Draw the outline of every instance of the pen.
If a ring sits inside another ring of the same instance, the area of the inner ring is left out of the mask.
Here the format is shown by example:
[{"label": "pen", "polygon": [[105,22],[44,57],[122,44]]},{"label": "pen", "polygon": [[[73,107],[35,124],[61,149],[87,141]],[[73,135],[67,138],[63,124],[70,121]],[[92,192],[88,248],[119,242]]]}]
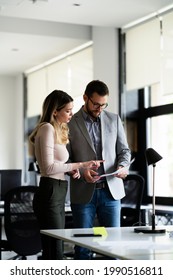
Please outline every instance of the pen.
[{"label": "pen", "polygon": [[103,235],[99,234],[86,233],[83,233],[79,234],[75,234],[72,236],[77,237],[100,237]]}]

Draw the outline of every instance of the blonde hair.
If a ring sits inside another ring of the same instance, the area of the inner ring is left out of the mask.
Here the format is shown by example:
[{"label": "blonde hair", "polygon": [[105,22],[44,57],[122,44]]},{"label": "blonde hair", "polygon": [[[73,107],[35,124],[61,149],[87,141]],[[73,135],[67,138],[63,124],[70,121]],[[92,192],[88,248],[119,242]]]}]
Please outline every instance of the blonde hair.
[{"label": "blonde hair", "polygon": [[42,114],[39,121],[37,125],[29,137],[30,143],[34,144],[36,135],[38,130],[43,124],[48,123],[52,124],[55,130],[55,138],[57,143],[62,144],[67,144],[69,141],[69,136],[68,138],[69,132],[68,126],[66,123],[58,124],[53,114],[55,110],[59,111],[66,106],[66,104],[73,101],[72,97],[65,92],[60,90],[55,90],[49,94],[46,98],[43,103],[42,112]]}]

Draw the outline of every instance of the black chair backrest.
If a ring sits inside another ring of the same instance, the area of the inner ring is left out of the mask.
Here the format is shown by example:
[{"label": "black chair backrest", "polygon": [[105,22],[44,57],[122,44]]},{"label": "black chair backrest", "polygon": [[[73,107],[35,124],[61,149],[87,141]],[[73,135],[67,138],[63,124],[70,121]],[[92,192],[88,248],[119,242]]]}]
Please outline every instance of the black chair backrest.
[{"label": "black chair backrest", "polygon": [[143,177],[139,175],[135,174],[129,174],[124,181],[125,193],[126,193],[125,197],[121,199],[122,208],[121,211],[121,225],[124,226],[131,226],[135,224],[136,223],[140,223],[140,210],[143,196],[144,186],[145,181]]},{"label": "black chair backrest", "polygon": [[141,205],[143,196],[144,184],[144,179],[142,176],[135,174],[130,174],[125,178],[124,182],[125,192],[126,196],[121,200],[122,204],[125,204],[129,206],[129,207],[133,207],[137,209],[139,209]]},{"label": "black chair backrest", "polygon": [[33,209],[32,203],[34,195],[38,188],[34,186],[21,186],[13,189],[7,192],[5,196],[4,213],[4,223],[6,236],[12,250],[21,256],[25,256],[34,255],[41,251],[41,242],[40,231],[38,223],[35,215]]},{"label": "black chair backrest", "polygon": [[0,170],[0,200],[4,201],[5,195],[9,190],[21,185],[21,182],[22,170],[18,169],[3,169],[5,170]]}]

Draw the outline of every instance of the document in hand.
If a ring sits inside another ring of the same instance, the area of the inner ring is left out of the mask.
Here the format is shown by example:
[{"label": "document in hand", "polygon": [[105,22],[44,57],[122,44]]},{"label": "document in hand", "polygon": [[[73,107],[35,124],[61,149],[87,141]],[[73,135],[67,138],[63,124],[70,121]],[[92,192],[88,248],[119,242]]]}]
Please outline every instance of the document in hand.
[{"label": "document in hand", "polygon": [[129,167],[135,160],[135,158],[133,158],[128,165],[127,165],[120,169],[115,171],[116,172],[108,173],[100,175],[100,179],[101,178],[109,176],[112,176],[120,173],[124,170],[129,168]]}]

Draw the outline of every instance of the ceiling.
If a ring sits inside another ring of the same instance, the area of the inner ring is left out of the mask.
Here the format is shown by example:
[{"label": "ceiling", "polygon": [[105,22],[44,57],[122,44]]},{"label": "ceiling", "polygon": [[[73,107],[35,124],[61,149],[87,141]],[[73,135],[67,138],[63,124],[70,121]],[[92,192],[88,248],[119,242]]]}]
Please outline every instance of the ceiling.
[{"label": "ceiling", "polygon": [[108,27],[121,28],[128,24],[153,13],[157,13],[161,9],[173,4],[173,0],[0,0],[0,75],[17,75],[33,67],[71,50],[88,42],[91,38],[91,26],[103,26]]}]

